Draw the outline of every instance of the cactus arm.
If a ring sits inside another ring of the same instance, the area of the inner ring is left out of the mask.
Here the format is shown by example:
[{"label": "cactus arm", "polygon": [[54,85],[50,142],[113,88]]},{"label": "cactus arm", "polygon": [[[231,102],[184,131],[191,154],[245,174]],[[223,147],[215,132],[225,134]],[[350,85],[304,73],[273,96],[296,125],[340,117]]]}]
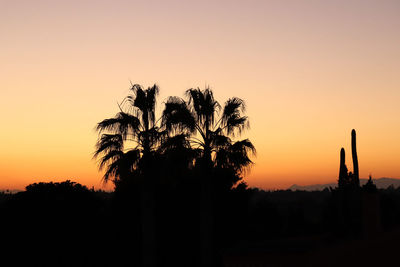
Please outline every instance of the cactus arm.
[{"label": "cactus arm", "polygon": [[353,167],[354,177],[354,181],[358,187],[360,185],[359,176],[359,172],[358,161],[356,143],[356,131],[353,129],[351,133],[351,141],[352,151]]}]

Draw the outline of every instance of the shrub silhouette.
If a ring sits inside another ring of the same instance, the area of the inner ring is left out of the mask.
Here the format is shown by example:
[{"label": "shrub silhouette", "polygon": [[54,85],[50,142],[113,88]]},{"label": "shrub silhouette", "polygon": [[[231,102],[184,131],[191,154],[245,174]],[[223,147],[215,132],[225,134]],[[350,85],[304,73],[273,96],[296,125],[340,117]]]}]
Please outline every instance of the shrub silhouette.
[{"label": "shrub silhouette", "polygon": [[10,229],[9,233],[4,231],[3,239],[8,240],[7,247],[2,250],[2,262],[20,266],[58,266],[65,265],[86,266],[91,263],[101,266],[107,265],[107,260],[102,261],[90,258],[100,247],[102,242],[111,242],[105,238],[99,235],[104,228],[109,223],[105,204],[108,197],[108,193],[90,190],[80,184],[68,180],[60,183],[36,183],[27,186],[25,191],[14,194],[1,208],[3,219],[1,223],[2,229]]}]

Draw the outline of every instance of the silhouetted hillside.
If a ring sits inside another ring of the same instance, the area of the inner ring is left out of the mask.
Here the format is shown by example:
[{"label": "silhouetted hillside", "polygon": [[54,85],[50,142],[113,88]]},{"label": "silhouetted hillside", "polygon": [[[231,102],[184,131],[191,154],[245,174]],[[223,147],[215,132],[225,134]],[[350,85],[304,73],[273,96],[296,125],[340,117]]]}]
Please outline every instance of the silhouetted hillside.
[{"label": "silhouetted hillside", "polygon": [[[301,191],[320,191],[325,189],[326,188],[333,188],[337,187],[337,182],[333,183],[323,184],[316,184],[303,186],[295,184],[289,187],[288,189],[294,191],[300,190]],[[374,184],[376,185],[378,189],[385,189],[392,185],[396,188],[400,186],[400,179],[396,178],[388,178],[384,177],[384,178],[373,179]],[[368,179],[362,178],[360,180],[360,184],[363,185],[367,183]]]}]

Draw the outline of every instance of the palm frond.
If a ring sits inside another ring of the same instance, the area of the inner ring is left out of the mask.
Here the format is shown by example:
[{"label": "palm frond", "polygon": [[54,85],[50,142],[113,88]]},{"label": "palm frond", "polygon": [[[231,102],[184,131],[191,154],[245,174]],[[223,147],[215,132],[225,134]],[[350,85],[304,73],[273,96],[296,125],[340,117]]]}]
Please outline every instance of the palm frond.
[{"label": "palm frond", "polygon": [[195,116],[190,110],[186,102],[182,99],[178,97],[169,97],[166,103],[165,102],[165,107],[162,116],[162,125],[169,131],[175,131],[188,133],[192,133],[195,129]]},{"label": "palm frond", "polygon": [[159,93],[159,87],[155,84],[151,87],[144,89],[141,85],[135,84],[130,88],[133,94],[128,96],[126,99],[131,105],[137,109],[133,111],[136,116],[140,117],[143,125],[145,129],[152,128],[155,124],[155,114],[156,98]]},{"label": "palm frond", "polygon": [[131,169],[135,167],[138,163],[141,157],[141,150],[139,149],[132,149],[124,153],[124,159],[127,165]]},{"label": "palm frond", "polygon": [[202,105],[201,100],[203,99],[203,95],[200,89],[198,87],[197,89],[191,88],[186,91],[186,93],[185,93],[188,99],[188,103],[192,109],[192,113],[193,111],[196,115],[198,121],[201,122],[202,122],[202,115],[201,117],[202,111]]},{"label": "palm frond", "polygon": [[239,98],[234,97],[229,99],[225,104],[221,118],[221,127],[226,131],[227,135],[235,135],[235,130],[240,134],[243,129],[249,127],[248,119],[246,116],[242,116],[242,114],[245,110],[245,104],[243,100]]},{"label": "palm frond", "polygon": [[229,117],[229,115],[238,112],[245,112],[246,108],[245,102],[241,99],[236,97],[234,97],[227,100],[224,105],[223,116],[225,116]]},{"label": "palm frond", "polygon": [[179,149],[183,149],[190,148],[190,143],[188,139],[188,135],[184,134],[179,134],[172,137],[168,137],[160,146],[159,151],[162,153],[164,153],[168,151]]},{"label": "palm frond", "polygon": [[243,129],[245,129],[249,128],[249,124],[248,117],[246,116],[241,117],[231,116],[226,122],[223,129],[225,130],[227,135],[230,135],[235,136],[237,132],[240,135],[242,133]]},{"label": "palm frond", "polygon": [[107,169],[103,176],[103,183],[106,183],[113,178],[115,179],[116,178],[119,176],[120,171],[119,169],[121,162],[119,162],[119,160],[113,162],[107,166]]},{"label": "palm frond", "polygon": [[120,134],[123,138],[124,140],[130,134],[134,134],[139,131],[141,126],[140,121],[136,116],[127,113],[120,111],[122,112],[117,113],[115,117],[114,118],[106,119],[97,124],[96,130],[99,132],[107,131]]},{"label": "palm frond", "polygon": [[119,179],[123,179],[128,177],[132,174],[133,170],[138,164],[141,157],[141,151],[138,149],[132,149],[125,153],[118,151],[113,151],[107,154],[102,158],[99,166],[103,167],[107,166],[106,172],[103,176],[103,182],[106,183],[113,178],[114,182]]},{"label": "palm frond", "polygon": [[219,111],[220,107],[219,103],[214,99],[213,93],[211,89],[207,87],[206,89],[202,90],[200,88],[194,89],[189,89],[185,92],[188,98],[188,103],[191,107],[192,112],[196,114],[196,121],[198,125],[199,125],[203,132],[206,132],[214,126],[216,113]]},{"label": "palm frond", "polygon": [[164,160],[164,167],[167,172],[172,172],[176,174],[176,172],[181,173],[186,171],[190,169],[194,166],[195,159],[199,157],[201,150],[195,149],[192,148],[186,134],[181,134],[171,137],[167,138],[164,143],[160,147],[159,152],[162,156]]},{"label": "palm frond", "polygon": [[215,148],[215,150],[226,149],[230,146],[231,142],[231,139],[227,136],[223,135],[213,132],[211,136],[211,143],[210,141],[211,146]]},{"label": "palm frond", "polygon": [[255,156],[256,154],[256,150],[254,146],[249,139],[243,139],[245,140],[237,141],[231,146],[231,151],[234,151],[239,152],[245,154],[250,154]]},{"label": "palm frond", "polygon": [[146,104],[147,110],[149,114],[149,119],[151,123],[151,127],[153,127],[155,123],[155,116],[156,98],[159,93],[159,89],[157,85],[155,83],[153,86],[148,88],[146,91]]},{"label": "palm frond", "polygon": [[211,89],[207,87],[202,93],[203,94],[202,105],[202,111],[204,118],[205,116],[205,121],[208,125],[208,127],[212,127],[213,124],[214,126],[215,119],[215,115],[220,109],[221,108],[219,104],[214,98],[213,93]]},{"label": "palm frond", "polygon": [[107,153],[110,151],[122,151],[123,149],[123,140],[121,135],[119,134],[102,134],[96,144],[96,148],[93,158],[97,157],[100,153]]},{"label": "palm frond", "polygon": [[216,166],[224,168],[230,168],[238,172],[243,172],[247,171],[251,164],[253,163],[250,158],[250,155],[255,155],[256,151],[254,145],[247,139],[239,141],[232,144],[226,149],[221,149],[216,152],[215,158]]},{"label": "palm frond", "polygon": [[145,91],[142,86],[138,84],[134,84],[131,88],[131,90],[133,94],[129,96],[128,96],[130,101],[132,105],[138,108],[143,112],[146,110],[146,95]]},{"label": "palm frond", "polygon": [[107,164],[111,162],[112,163],[121,159],[124,155],[125,154],[121,151],[117,150],[112,150],[105,154],[104,155],[100,160],[98,166],[99,166],[99,170],[102,170]]}]

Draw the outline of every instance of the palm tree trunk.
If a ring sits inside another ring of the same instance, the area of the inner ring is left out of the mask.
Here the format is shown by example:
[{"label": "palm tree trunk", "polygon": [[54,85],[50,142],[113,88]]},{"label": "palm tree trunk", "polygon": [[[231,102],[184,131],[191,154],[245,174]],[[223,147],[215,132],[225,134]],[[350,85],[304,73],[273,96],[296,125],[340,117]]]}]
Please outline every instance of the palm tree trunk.
[{"label": "palm tree trunk", "polygon": [[213,211],[214,213],[213,200],[213,191],[208,179],[204,177],[202,182],[201,189],[200,216],[201,252],[201,266],[214,266],[214,242],[213,238],[214,222]]},{"label": "palm tree trunk", "polygon": [[205,149],[205,154],[203,160],[203,166],[201,166],[201,191],[200,214],[200,219],[201,249],[202,253],[201,258],[201,266],[207,267],[214,266],[214,249],[214,209],[213,205],[214,199],[214,193],[212,181],[212,167],[211,154],[209,149]]},{"label": "palm tree trunk", "polygon": [[149,182],[145,181],[142,186],[141,191],[141,219],[142,241],[142,267],[153,267],[157,265],[156,258],[157,251],[156,240],[156,225],[155,202],[155,195],[154,188]]}]

